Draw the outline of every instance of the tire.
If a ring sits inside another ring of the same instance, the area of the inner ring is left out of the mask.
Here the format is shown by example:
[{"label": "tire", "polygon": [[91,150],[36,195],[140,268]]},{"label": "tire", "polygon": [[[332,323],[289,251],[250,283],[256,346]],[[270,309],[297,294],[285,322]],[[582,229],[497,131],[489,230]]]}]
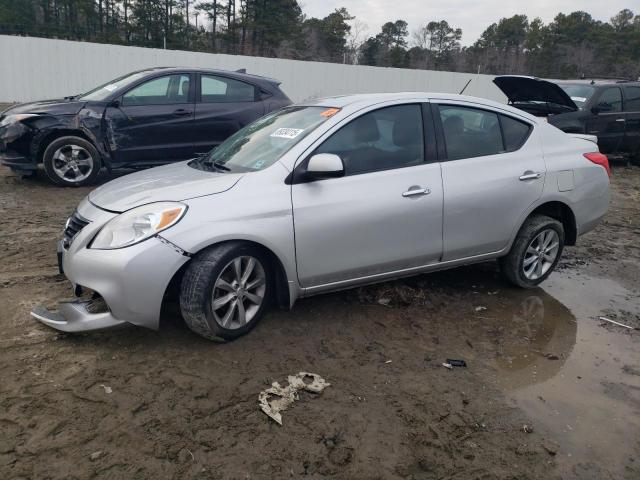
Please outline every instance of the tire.
[{"label": "tire", "polygon": [[509,252],[506,256],[499,259],[499,264],[502,272],[509,282],[522,288],[533,288],[546,279],[555,268],[562,254],[565,236],[563,226],[559,221],[543,215],[534,215],[526,220],[519,232]]},{"label": "tire", "polygon": [[[232,340],[245,334],[256,326],[264,314],[273,296],[274,286],[273,276],[268,256],[259,248],[243,242],[228,242],[210,248],[198,254],[191,262],[182,279],[180,293],[180,308],[185,322],[190,329],[199,335],[210,340],[222,342]],[[235,267],[239,258],[242,273],[251,270],[250,274],[243,283],[242,275],[238,284]],[[252,269],[248,268],[251,258],[255,262]],[[242,322],[241,310],[246,314]],[[257,305],[257,298],[261,298],[261,302]],[[230,317],[228,312],[235,308]],[[264,283],[258,282],[261,277]],[[214,303],[219,305],[216,310]],[[258,286],[251,287],[252,283]]]},{"label": "tire", "polygon": [[43,161],[44,169],[48,178],[57,185],[78,187],[90,184],[94,182],[101,168],[101,160],[97,149],[88,141],[82,138],[74,136],[66,136],[55,139],[47,146],[43,155]]}]

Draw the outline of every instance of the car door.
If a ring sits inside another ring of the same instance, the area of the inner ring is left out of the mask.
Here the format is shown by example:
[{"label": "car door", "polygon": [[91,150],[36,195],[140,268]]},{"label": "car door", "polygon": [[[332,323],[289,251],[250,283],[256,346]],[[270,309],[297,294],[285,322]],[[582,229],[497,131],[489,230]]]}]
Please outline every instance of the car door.
[{"label": "car door", "polygon": [[117,107],[109,106],[104,114],[114,163],[162,163],[193,157],[194,139],[192,132],[194,115],[194,97],[191,79],[192,75],[188,73],[180,73],[152,78],[134,87],[123,94]]},{"label": "car door", "polygon": [[320,289],[396,271],[409,269],[438,262],[442,252],[442,184],[439,163],[435,162],[435,142],[428,110],[423,121],[423,107],[418,103],[388,106],[359,114],[323,140],[313,153],[332,153],[341,157],[345,168],[345,176],[338,178],[331,178],[292,185],[292,194],[298,275],[301,285],[306,288]]},{"label": "car door", "polygon": [[585,121],[585,133],[598,136],[598,145],[601,152],[610,154],[618,152],[623,140],[625,131],[625,119],[622,110],[622,97],[621,88],[617,87],[605,87],[600,92],[595,95],[589,111]]},{"label": "car door", "polygon": [[216,75],[203,73],[199,75],[197,100],[195,111],[194,134],[196,138],[195,147],[197,152],[206,152],[217,146],[238,130],[260,117],[264,114],[264,105],[260,98],[259,89],[253,85],[239,80]]},{"label": "car door", "polygon": [[623,86],[624,93],[623,112],[625,120],[625,133],[623,143],[621,150],[627,153],[636,154],[640,154],[640,85],[635,85],[631,86]]},{"label": "car door", "polygon": [[449,261],[497,252],[505,247],[526,211],[542,194],[546,170],[540,143],[533,125],[520,117],[504,114],[463,102],[443,102],[433,106],[439,141],[443,148],[442,155],[447,159],[441,163],[444,193],[443,226],[444,251],[442,261]]}]

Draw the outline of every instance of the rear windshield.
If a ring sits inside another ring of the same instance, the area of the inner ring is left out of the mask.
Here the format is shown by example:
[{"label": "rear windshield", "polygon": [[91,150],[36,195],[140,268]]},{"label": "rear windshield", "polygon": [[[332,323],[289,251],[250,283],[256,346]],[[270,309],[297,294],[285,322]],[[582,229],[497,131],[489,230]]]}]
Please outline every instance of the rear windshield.
[{"label": "rear windshield", "polygon": [[209,170],[240,172],[247,172],[261,170],[268,167],[274,163],[285,153],[333,115],[340,110],[333,108],[310,106],[291,106],[279,110],[257,120],[239,131],[230,137],[213,151],[189,164],[194,168]]},{"label": "rear windshield", "polygon": [[558,84],[569,96],[578,108],[582,109],[594,92],[595,88],[589,85],[571,84]]}]

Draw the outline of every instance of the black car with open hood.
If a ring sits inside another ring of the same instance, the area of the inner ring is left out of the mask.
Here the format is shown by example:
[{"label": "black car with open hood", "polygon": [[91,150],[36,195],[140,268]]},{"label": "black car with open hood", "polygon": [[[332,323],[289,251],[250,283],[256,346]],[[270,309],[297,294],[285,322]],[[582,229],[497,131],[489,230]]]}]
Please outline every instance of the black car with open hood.
[{"label": "black car with open hood", "polygon": [[569,96],[558,84],[554,83],[534,77],[522,76],[499,76],[494,78],[493,82],[497,85],[508,98],[509,104],[536,116],[546,116],[552,114],[557,114],[577,111],[578,107]]},{"label": "black car with open hood", "polygon": [[535,116],[544,118],[551,124],[568,133],[577,133],[597,136],[599,148],[603,153],[631,155],[636,158],[640,158],[640,82],[607,79],[579,80],[563,80],[553,81],[528,76],[506,75],[495,77],[493,81],[506,96],[509,104]]}]

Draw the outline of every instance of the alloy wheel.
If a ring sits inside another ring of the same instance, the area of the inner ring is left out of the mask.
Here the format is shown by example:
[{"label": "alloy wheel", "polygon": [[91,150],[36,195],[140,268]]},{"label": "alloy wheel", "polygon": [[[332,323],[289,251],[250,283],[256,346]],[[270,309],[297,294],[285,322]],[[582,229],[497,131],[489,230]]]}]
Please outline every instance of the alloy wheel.
[{"label": "alloy wheel", "polygon": [[70,144],[61,147],[54,152],[52,159],[52,165],[54,171],[58,177],[66,182],[75,183],[83,181],[92,173],[94,166],[94,159],[88,150],[78,145]]},{"label": "alloy wheel", "polygon": [[522,265],[524,276],[530,280],[537,280],[548,272],[555,262],[558,255],[560,243],[558,233],[553,229],[549,228],[541,231],[532,240],[525,251],[524,258]]},{"label": "alloy wheel", "polygon": [[266,289],[266,277],[265,270],[259,260],[251,256],[240,256],[229,262],[222,270],[216,281],[212,292],[211,305],[214,318],[220,327],[231,330],[240,328],[248,324],[255,317],[264,301]]}]

